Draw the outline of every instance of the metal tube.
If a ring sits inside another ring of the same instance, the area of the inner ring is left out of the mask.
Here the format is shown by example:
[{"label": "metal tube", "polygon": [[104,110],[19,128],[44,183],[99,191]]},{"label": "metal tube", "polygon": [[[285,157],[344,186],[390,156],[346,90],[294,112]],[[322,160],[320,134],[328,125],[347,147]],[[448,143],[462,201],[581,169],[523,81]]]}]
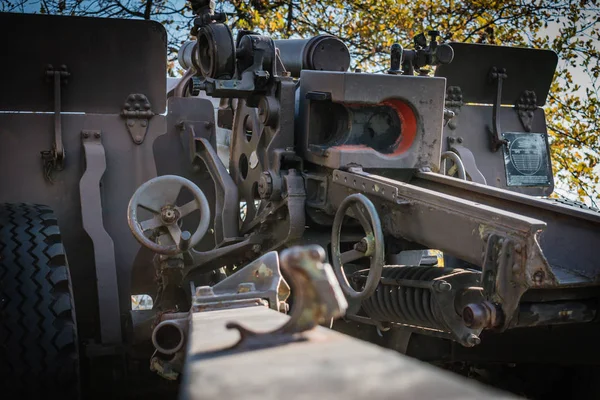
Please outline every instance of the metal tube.
[{"label": "metal tube", "polygon": [[446,165],[445,160],[449,158],[452,160],[457,167],[458,171],[459,179],[466,180],[466,174],[464,165],[462,161],[459,156],[455,153],[451,151],[447,151],[442,153],[441,157],[442,163],[442,170],[443,174],[446,174]]},{"label": "metal tube", "polygon": [[185,335],[184,330],[181,325],[182,320],[183,324],[187,324],[187,319],[182,319],[180,320],[166,320],[157,325],[152,334],[152,343],[159,352],[167,355],[174,354],[181,350],[185,341]]},{"label": "metal tube", "polygon": [[183,43],[178,52],[178,61],[183,70],[188,70],[194,68],[193,57],[195,46],[197,42],[195,41],[187,41]]},{"label": "metal tube", "polygon": [[275,40],[274,42],[276,47],[279,51],[279,56],[287,71],[289,71],[293,77],[299,77],[301,70],[305,69],[312,70],[335,71],[344,72],[348,70],[350,63],[350,54],[346,45],[337,37],[330,35],[319,35],[309,39],[295,39]]}]

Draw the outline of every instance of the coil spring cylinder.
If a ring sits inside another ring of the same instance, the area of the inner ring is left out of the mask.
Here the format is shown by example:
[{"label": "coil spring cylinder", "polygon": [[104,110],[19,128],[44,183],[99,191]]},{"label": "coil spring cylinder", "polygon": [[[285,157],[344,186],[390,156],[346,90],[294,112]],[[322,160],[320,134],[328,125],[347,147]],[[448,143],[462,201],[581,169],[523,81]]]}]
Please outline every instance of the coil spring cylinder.
[{"label": "coil spring cylinder", "polygon": [[[451,269],[435,267],[387,267],[383,269],[382,281],[372,296],[362,302],[363,309],[371,319],[381,321],[392,322],[446,331],[450,330],[445,323],[439,306],[433,298],[432,290],[436,290],[433,279],[452,273]],[[448,286],[440,285],[437,290],[449,290],[451,286],[445,282],[441,282]]]}]

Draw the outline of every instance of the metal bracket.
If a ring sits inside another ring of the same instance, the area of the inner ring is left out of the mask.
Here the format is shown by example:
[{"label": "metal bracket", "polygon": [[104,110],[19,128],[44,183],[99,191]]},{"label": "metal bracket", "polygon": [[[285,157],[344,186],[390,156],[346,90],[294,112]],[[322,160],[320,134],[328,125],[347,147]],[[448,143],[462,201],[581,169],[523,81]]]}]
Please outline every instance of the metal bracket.
[{"label": "metal bracket", "polygon": [[495,100],[493,104],[492,127],[488,126],[488,131],[490,135],[491,143],[491,152],[497,152],[502,146],[507,144],[506,140],[502,138],[502,134],[500,126],[500,116],[499,118],[502,98],[502,88],[503,80],[508,78],[505,68],[492,67],[489,76],[491,82],[496,82],[496,93]]},{"label": "metal bracket", "polygon": [[463,102],[462,89],[458,86],[448,86],[446,93],[445,107],[444,118],[447,122],[448,127],[452,130],[456,130],[457,124],[455,117],[459,114],[461,108],[464,103]]},{"label": "metal bracket", "polygon": [[43,165],[44,176],[51,184],[53,181],[52,174],[55,170],[59,171],[63,169],[65,154],[62,138],[61,109],[61,84],[67,84],[70,74],[67,69],[67,65],[63,65],[58,69],[54,69],[52,65],[48,65],[46,72],[47,79],[52,80],[54,91],[54,141],[51,150],[42,151],[41,154]]},{"label": "metal bracket", "polygon": [[290,293],[290,288],[282,276],[277,252],[273,251],[262,256],[212,287],[208,286],[195,287],[192,304],[192,312],[212,311],[216,309],[233,308],[256,305],[256,300],[268,300],[267,306],[277,311],[287,312],[287,305],[286,301]]},{"label": "metal bracket", "polygon": [[532,124],[534,117],[534,112],[537,108],[537,97],[535,92],[530,90],[524,90],[521,94],[514,107],[518,114],[520,120],[526,132],[531,132]]},{"label": "metal bracket", "polygon": [[449,146],[451,151],[457,153],[463,163],[466,172],[473,182],[480,183],[486,185],[487,183],[485,178],[481,172],[478,168],[473,153],[467,148],[459,144],[453,144]]},{"label": "metal bracket", "polygon": [[330,265],[324,262],[325,258],[325,251],[318,244],[304,247],[292,247],[281,252],[281,265],[289,279],[295,296],[289,320],[282,326],[270,332],[259,333],[232,322],[227,324],[227,329],[237,329],[241,336],[240,340],[234,347],[247,349],[267,346],[295,341],[304,339],[301,333],[312,329],[320,323],[328,322],[344,315],[348,305]]},{"label": "metal bracket", "polygon": [[80,180],[80,195],[82,222],[84,229],[91,239],[93,244],[96,275],[98,290],[101,342],[105,344],[120,344],[122,339],[120,312],[114,246],[112,239],[104,228],[102,213],[102,208],[100,186],[101,179],[106,169],[105,151],[101,141],[101,132],[96,130],[83,130],[81,134],[85,160],[85,171]]},{"label": "metal bracket", "polygon": [[239,222],[238,224],[239,212],[238,189],[215,151],[208,140],[201,138],[196,138],[194,144],[194,150],[195,150],[193,163],[196,165],[201,162],[204,163],[215,185],[215,194],[216,198],[215,207],[215,217],[214,221],[215,239],[218,246],[227,241],[239,236]]},{"label": "metal bracket", "polygon": [[141,144],[145,138],[149,123],[149,121],[155,114],[151,109],[151,105],[147,97],[143,94],[130,94],[127,99],[121,114],[126,120],[126,126],[135,144]]}]

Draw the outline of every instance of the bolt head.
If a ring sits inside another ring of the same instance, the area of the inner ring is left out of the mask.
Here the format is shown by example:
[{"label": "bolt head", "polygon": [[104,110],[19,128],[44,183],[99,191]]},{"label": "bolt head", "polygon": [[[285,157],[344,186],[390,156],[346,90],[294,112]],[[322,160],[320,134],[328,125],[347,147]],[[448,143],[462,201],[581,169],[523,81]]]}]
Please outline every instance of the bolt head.
[{"label": "bolt head", "polygon": [[161,211],[161,218],[164,222],[169,224],[174,222],[178,220],[179,216],[179,214],[177,210],[171,207],[164,207]]},{"label": "bolt head", "polygon": [[444,281],[439,281],[437,285],[437,287],[438,291],[443,292],[447,292],[451,290],[452,289],[452,285],[448,282]]},{"label": "bolt head", "polygon": [[473,334],[469,334],[466,339],[467,344],[470,346],[475,346],[480,344],[481,343],[481,339],[477,335]]}]

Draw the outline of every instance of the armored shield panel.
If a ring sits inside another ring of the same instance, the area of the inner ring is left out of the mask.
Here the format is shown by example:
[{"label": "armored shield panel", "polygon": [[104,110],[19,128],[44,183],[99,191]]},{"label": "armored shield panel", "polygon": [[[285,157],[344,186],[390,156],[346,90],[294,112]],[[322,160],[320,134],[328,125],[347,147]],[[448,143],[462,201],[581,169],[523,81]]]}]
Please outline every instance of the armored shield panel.
[{"label": "armored shield panel", "polygon": [[61,112],[110,113],[119,114],[129,94],[142,93],[146,95],[154,113],[164,113],[166,101],[166,33],[163,26],[156,22],[127,20],[2,13],[0,17],[0,35],[3,39],[2,54],[11,58],[0,65],[0,75],[10,79],[4,79],[0,99],[0,110],[17,111],[53,111],[53,99],[52,80],[47,77],[48,68],[60,69],[64,66],[69,75],[64,87],[61,104]]},{"label": "armored shield panel", "polygon": [[[444,127],[443,151],[451,151],[459,155],[464,165],[467,178],[473,181],[531,195],[550,195],[554,187],[545,115],[542,107],[546,101],[557,62],[557,55],[553,51],[474,44],[451,43],[456,55],[452,64],[439,66],[435,75],[447,78],[446,108],[454,112],[455,116]],[[506,142],[494,152],[491,144],[493,135]],[[505,75],[500,86],[492,74],[501,70]],[[494,131],[494,112],[496,117],[499,133]]]}]

